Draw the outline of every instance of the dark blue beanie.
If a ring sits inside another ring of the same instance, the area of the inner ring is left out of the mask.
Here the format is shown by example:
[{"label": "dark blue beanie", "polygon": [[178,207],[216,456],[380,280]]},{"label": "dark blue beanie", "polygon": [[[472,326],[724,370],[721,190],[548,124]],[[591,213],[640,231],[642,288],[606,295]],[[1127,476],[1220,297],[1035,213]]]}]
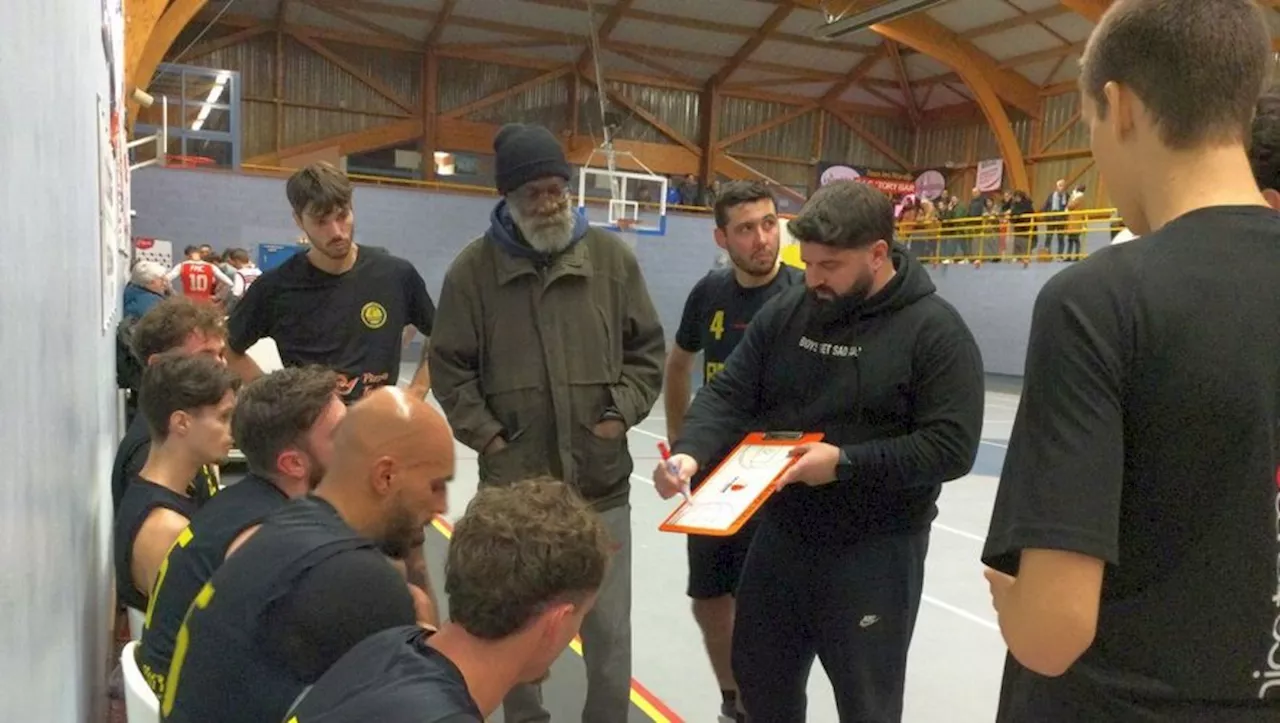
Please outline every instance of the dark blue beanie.
[{"label": "dark blue beanie", "polygon": [[531,181],[556,175],[568,181],[571,176],[571,170],[559,141],[550,131],[541,126],[512,123],[503,126],[495,137],[494,143],[496,174],[496,182],[499,193],[504,195]]}]

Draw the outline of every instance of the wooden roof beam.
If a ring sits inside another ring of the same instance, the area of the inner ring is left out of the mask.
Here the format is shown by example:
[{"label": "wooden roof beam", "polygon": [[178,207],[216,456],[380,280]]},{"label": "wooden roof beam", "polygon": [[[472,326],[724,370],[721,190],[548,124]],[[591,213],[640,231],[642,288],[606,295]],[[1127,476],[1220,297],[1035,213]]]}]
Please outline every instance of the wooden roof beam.
[{"label": "wooden roof beam", "polygon": [[[883,37],[913,48],[952,68],[972,91],[997,140],[1010,179],[1017,188],[1029,189],[1027,170],[1023,155],[1002,100],[1034,117],[1040,114],[1039,89],[1024,77],[1011,71],[1000,69],[996,61],[924,13],[916,13],[885,23],[873,25],[871,29]],[[818,7],[818,0],[795,0],[811,7]]]},{"label": "wooden roof beam", "polygon": [[790,15],[794,8],[790,6],[778,6],[770,15],[760,27],[734,54],[709,81],[710,87],[718,87],[740,67],[778,27]]},{"label": "wooden roof beam", "polygon": [[[620,0],[612,7],[596,34],[597,40],[602,49],[610,35],[622,19],[624,14],[629,8],[634,0]],[[587,46],[578,57],[575,67],[581,69],[585,67],[592,53],[589,37]]]},{"label": "wooden roof beam", "polygon": [[456,7],[457,0],[445,0],[443,5],[430,30],[425,41],[424,46],[430,48],[437,45],[446,25],[451,17]]},{"label": "wooden roof beam", "polygon": [[[126,109],[130,127],[137,114],[138,104],[132,98],[133,88],[147,89],[158,66],[180,33],[204,7],[208,0],[172,0],[165,9],[165,2],[158,2],[163,10],[144,39],[137,35],[131,46],[127,36],[126,53],[126,64],[130,60],[130,52],[138,52],[133,58],[132,77],[126,79]],[[150,13],[144,14],[141,8],[136,16],[140,33],[143,29],[143,22],[151,17]],[[145,10],[155,10],[151,6]],[[126,65],[126,73],[130,68]],[[151,0],[141,0],[145,3]]]},{"label": "wooden roof beam", "polygon": [[1062,6],[1095,24],[1099,22],[1103,15],[1110,5],[1110,0],[1059,0]]},{"label": "wooden roof beam", "polygon": [[914,93],[907,71],[898,50],[898,46],[895,41],[887,39],[885,41],[887,52],[892,64],[902,92],[908,116],[913,126],[918,126],[920,122],[920,111],[915,100]]}]

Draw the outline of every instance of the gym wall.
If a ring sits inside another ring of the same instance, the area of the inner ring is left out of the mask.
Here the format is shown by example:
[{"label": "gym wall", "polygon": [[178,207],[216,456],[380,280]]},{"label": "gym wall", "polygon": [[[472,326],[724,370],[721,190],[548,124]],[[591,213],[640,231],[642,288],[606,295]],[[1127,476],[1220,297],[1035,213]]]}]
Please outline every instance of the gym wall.
[{"label": "gym wall", "polygon": [[0,264],[0,369],[0,455],[5,467],[0,479],[0,702],[2,720],[62,723],[103,720],[111,585],[109,475],[115,443],[114,329],[104,333],[100,242],[98,97],[105,103],[111,88],[103,40],[104,5],[90,2],[8,2],[0,29],[0,154],[10,178],[0,187],[0,218],[5,218],[4,264]]},{"label": "gym wall", "polygon": [[[210,243],[218,250],[235,244],[252,250],[258,243],[289,243],[298,236],[284,194],[284,179],[216,172],[147,168],[133,174],[134,236],[168,239],[178,248],[188,244]],[[362,243],[383,246],[415,263],[435,296],[449,264],[460,249],[485,230],[496,198],[362,185],[356,189],[356,238]],[[979,341],[988,373],[1022,375],[1032,306],[1040,287],[1065,265],[1041,262],[1030,266],[1007,264],[985,264],[980,270],[968,265],[931,267],[930,272],[941,294],[959,309]],[[674,336],[686,295],[694,283],[714,265],[718,252],[712,239],[713,221],[709,215],[670,213],[665,236],[639,236],[635,249],[669,339]],[[1106,242],[1101,234],[1090,234],[1084,248],[1092,251]]]}]

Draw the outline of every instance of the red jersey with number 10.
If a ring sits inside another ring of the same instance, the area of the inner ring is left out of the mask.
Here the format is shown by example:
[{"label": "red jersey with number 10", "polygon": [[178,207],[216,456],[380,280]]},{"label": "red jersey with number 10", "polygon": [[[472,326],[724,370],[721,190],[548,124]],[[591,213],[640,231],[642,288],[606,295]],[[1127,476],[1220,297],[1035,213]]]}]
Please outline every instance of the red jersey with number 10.
[{"label": "red jersey with number 10", "polygon": [[183,295],[197,301],[212,302],[217,280],[213,265],[206,262],[189,260],[182,263],[182,268],[179,275],[181,280]]}]

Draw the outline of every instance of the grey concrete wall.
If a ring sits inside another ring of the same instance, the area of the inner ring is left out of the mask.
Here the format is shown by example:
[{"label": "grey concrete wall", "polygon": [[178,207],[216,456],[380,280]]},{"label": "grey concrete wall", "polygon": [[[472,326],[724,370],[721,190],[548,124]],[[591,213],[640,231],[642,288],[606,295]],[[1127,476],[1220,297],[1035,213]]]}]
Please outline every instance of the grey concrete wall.
[{"label": "grey concrete wall", "polygon": [[0,187],[0,218],[5,218],[4,263],[0,265],[0,429],[0,457],[6,465],[0,479],[0,709],[0,720],[75,723],[101,719],[104,714],[110,590],[110,462],[115,449],[114,332],[103,334],[100,260],[98,95],[110,92],[103,40],[103,6],[95,2],[6,2],[0,29],[0,165],[7,175]]}]

